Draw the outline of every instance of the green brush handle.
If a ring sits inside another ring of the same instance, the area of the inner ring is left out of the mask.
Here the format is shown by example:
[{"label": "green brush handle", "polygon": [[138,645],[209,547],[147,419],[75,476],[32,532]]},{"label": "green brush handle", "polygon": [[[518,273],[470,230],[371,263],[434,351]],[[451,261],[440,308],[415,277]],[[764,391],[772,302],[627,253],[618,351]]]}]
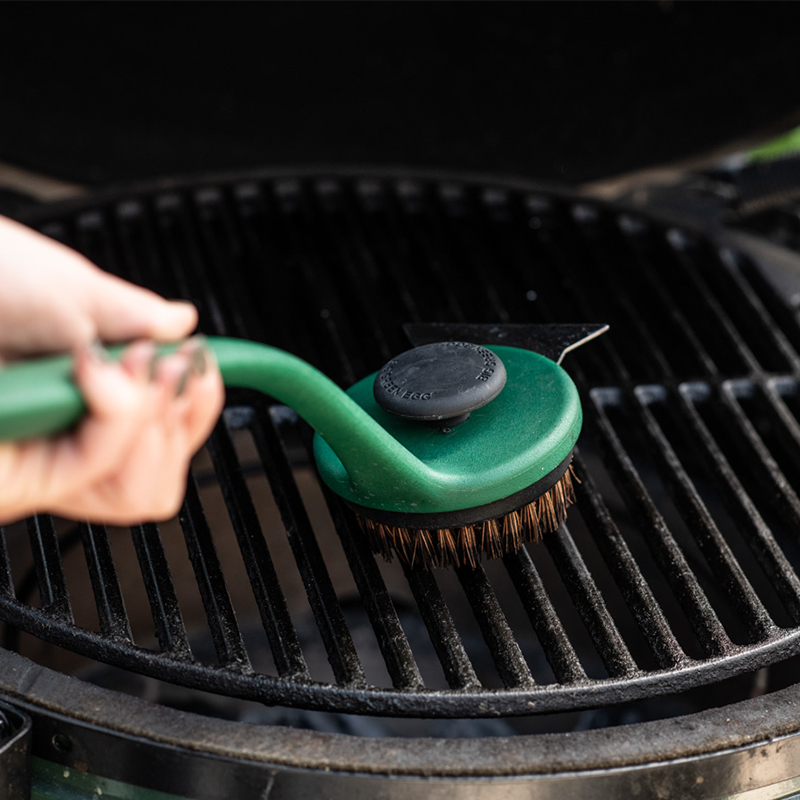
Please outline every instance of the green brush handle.
[{"label": "green brush handle", "polygon": [[[252,389],[262,392],[291,407],[320,434],[339,458],[354,492],[364,500],[402,485],[408,496],[424,499],[435,498],[438,489],[435,473],[392,436],[331,380],[303,360],[273,347],[237,339],[211,337],[206,340],[215,354],[225,385]],[[17,440],[56,434],[74,425],[86,413],[86,406],[79,390],[72,379],[73,361],[71,356],[55,356],[14,363],[0,368],[0,440]],[[120,346],[109,349],[112,358],[118,358],[125,347]],[[175,350],[175,344],[160,347],[163,354]]]},{"label": "green brush handle", "polygon": [[[552,360],[534,352],[506,346],[492,347],[505,365],[509,377],[505,388],[491,403],[473,412],[470,420],[447,434],[389,414],[377,406],[372,389],[374,375],[364,378],[345,392],[319,371],[298,358],[276,348],[237,339],[209,338],[207,343],[215,353],[225,384],[260,391],[291,407],[317,431],[314,443],[315,458],[323,481],[345,499],[362,506],[406,513],[431,513],[472,508],[510,496],[545,477],[570,454],[580,431],[582,416],[577,390],[566,372]],[[73,364],[70,355],[13,363],[0,369],[0,440],[16,440],[58,433],[77,423],[87,408],[72,378]],[[119,357],[125,347],[111,348],[111,357]],[[161,348],[164,354],[176,348],[168,345]]]}]

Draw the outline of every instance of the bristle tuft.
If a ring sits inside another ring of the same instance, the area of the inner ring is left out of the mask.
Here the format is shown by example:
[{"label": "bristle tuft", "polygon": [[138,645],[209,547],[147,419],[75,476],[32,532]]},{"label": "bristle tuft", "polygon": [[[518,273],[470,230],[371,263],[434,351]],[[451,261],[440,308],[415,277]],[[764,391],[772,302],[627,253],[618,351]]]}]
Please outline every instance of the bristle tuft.
[{"label": "bristle tuft", "polygon": [[466,567],[475,568],[483,557],[494,559],[516,551],[526,542],[539,542],[544,535],[557,529],[565,517],[569,507],[576,502],[574,483],[579,481],[571,464],[562,477],[548,492],[519,509],[501,517],[454,529],[412,529],[386,525],[358,516],[360,526],[369,539],[373,552],[390,562],[395,555],[403,564],[427,569],[441,567]]}]

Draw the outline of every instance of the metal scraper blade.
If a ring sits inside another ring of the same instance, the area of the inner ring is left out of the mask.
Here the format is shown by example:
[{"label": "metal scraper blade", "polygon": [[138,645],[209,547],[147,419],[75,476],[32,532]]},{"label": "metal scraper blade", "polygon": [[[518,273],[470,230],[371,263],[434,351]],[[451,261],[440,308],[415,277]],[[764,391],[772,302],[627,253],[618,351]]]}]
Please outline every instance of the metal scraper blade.
[{"label": "metal scraper blade", "polygon": [[485,345],[505,345],[530,350],[545,356],[559,364],[567,353],[606,332],[610,327],[606,324],[505,324],[431,323],[409,323],[402,326],[407,337],[414,346],[446,341],[462,341]]}]

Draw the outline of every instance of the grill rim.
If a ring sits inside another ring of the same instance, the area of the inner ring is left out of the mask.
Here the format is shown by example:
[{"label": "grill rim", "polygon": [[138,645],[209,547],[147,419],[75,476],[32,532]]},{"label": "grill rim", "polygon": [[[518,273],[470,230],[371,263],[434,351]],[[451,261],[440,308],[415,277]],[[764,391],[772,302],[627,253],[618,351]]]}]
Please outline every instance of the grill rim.
[{"label": "grill rim", "polygon": [[[714,798],[777,782],[787,776],[755,774],[760,766],[768,772],[776,762],[787,763],[789,747],[800,757],[800,685],[714,709],[668,719],[588,731],[480,738],[373,738],[223,720],[172,709],[90,684],[43,667],[18,654],[0,650],[0,699],[34,717],[34,755],[85,771],[130,783],[122,761],[108,760],[106,748],[88,746],[110,736],[118,747],[144,748],[158,747],[159,759],[208,759],[234,761],[261,775],[264,769],[294,770],[340,777],[381,776],[428,778],[524,778],[561,777],[542,798],[556,797],[577,778],[619,777],[624,781],[651,780],[656,767],[687,770],[708,776],[710,767],[723,781],[706,781],[706,788],[714,794],[685,796]],[[50,730],[75,732],[75,746],[66,754],[50,746]],[[171,773],[168,767],[154,777],[138,774],[136,780],[162,780]],[[737,771],[733,762],[738,757],[746,758],[747,769]],[[168,791],[161,782],[150,787]],[[768,758],[781,752],[780,759]]]},{"label": "grill rim", "polygon": [[[131,194],[145,195],[204,188],[209,184],[243,184],[262,181],[301,180],[315,179],[352,180],[356,179],[385,181],[436,182],[443,184],[473,184],[507,189],[513,191],[553,194],[564,200],[592,202],[597,201],[607,207],[630,212],[631,207],[582,193],[577,189],[559,183],[522,178],[514,175],[394,165],[386,166],[320,163],[280,167],[261,166],[248,169],[171,176],[110,184],[67,199],[44,203],[18,210],[13,218],[26,225],[36,224],[49,214],[68,214],[83,210],[88,205],[108,203],[129,199]],[[680,227],[692,227],[681,222]]]},{"label": "grill rim", "polygon": [[[587,699],[605,705],[638,700],[652,696],[652,684],[660,685],[659,695],[676,693],[698,686],[714,684],[714,679],[697,683],[697,675],[710,670],[719,679],[731,662],[737,665],[736,674],[744,674],[796,655],[800,649],[800,628],[759,646],[741,646],[731,653],[695,662],[698,666],[689,670],[680,668],[652,671],[612,678],[539,685],[533,688],[473,690],[466,694],[456,690],[430,690],[419,692],[376,687],[364,688],[312,682],[308,683],[277,677],[178,661],[159,652],[134,649],[141,670],[132,666],[129,645],[113,641],[65,622],[50,620],[50,628],[62,632],[60,637],[51,636],[43,641],[73,650],[68,643],[78,629],[91,647],[73,651],[108,664],[172,682],[176,671],[181,673],[181,686],[212,692],[224,687],[226,696],[322,711],[339,711],[371,715],[419,718],[435,717],[494,718],[576,710],[572,696],[577,690],[588,695]],[[5,617],[9,624],[18,625],[28,616],[33,624],[22,630],[35,631],[38,608],[26,613]],[[210,672],[214,676],[216,689],[201,679]],[[757,659],[764,651],[775,656],[769,661]],[[14,602],[17,610],[30,608]],[[534,700],[528,699],[532,692],[540,695]],[[332,697],[339,701],[334,708],[331,703]],[[161,665],[170,675],[159,672]],[[0,609],[7,604],[0,598]],[[257,699],[253,697],[253,689],[258,691]]]},{"label": "grill rim", "polygon": [[[707,221],[689,224],[683,219],[676,221],[648,210],[634,209],[626,204],[588,196],[559,185],[491,174],[407,168],[363,167],[355,165],[287,167],[212,173],[123,184],[66,201],[45,205],[18,215],[18,219],[29,224],[128,199],[133,195],[146,201],[155,195],[176,191],[189,191],[206,187],[211,183],[218,187],[266,181],[336,180],[401,182],[407,180],[417,183],[432,182],[444,186],[449,183],[489,190],[494,187],[520,193],[545,194],[565,203],[599,204],[607,211],[620,214],[640,214],[659,224],[708,235]],[[349,707],[343,710],[379,714],[390,708],[396,716],[430,715],[443,699],[445,707],[435,716],[462,716],[485,717],[518,715],[532,713],[525,700],[530,689],[488,690],[466,696],[453,690],[417,692],[377,688],[343,687],[332,684],[312,684],[263,676],[264,680],[275,684],[279,693],[288,686],[305,696],[302,707],[332,710],[323,700],[332,693],[340,696],[349,695],[360,702],[358,708]],[[800,626],[763,640],[758,644],[731,648],[715,657],[697,660],[690,669],[649,670],[616,678],[590,680],[594,702],[602,695],[605,704],[649,696],[647,688],[655,682],[663,687],[658,693],[663,694],[687,689],[688,681],[699,672],[723,668],[733,662],[739,662],[738,673],[768,665],[800,651]],[[548,699],[586,688],[582,681],[537,686],[534,690],[547,701],[537,712],[562,710],[557,701],[551,705]],[[83,631],[86,636],[97,640],[98,651],[109,644],[116,645],[89,631]],[[324,694],[320,705],[308,704],[308,691]],[[226,672],[236,681],[236,673],[215,669],[224,686]],[[486,703],[493,705],[492,714],[474,707]],[[775,655],[766,662],[754,657],[765,652]],[[161,655],[144,651],[143,658],[151,660]],[[56,620],[56,625],[64,627],[64,637],[70,634],[69,627]],[[496,706],[504,700],[511,705],[498,711]],[[381,708],[371,707],[371,702],[385,703]],[[176,665],[174,660],[161,659],[172,667]],[[397,703],[403,704],[403,713],[397,713]],[[408,710],[408,704],[416,699],[416,706]],[[387,697],[394,697],[396,702],[386,704]],[[707,685],[716,679],[711,678],[700,682]],[[125,667],[130,663],[110,662]],[[630,692],[633,683],[640,689]],[[720,244],[711,236],[714,246]],[[751,658],[758,663],[749,664]]]}]

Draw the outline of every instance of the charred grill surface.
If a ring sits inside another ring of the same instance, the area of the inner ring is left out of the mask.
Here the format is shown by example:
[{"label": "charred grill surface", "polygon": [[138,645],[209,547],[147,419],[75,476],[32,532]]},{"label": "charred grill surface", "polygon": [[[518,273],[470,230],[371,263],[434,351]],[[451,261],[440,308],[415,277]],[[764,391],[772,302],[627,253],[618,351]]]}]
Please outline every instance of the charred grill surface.
[{"label": "charred grill surface", "polygon": [[[744,257],[723,256],[699,236],[603,206],[528,188],[429,178],[347,176],[282,178],[256,175],[161,190],[157,187],[39,213],[34,223],[113,272],[199,306],[203,332],[264,341],[303,356],[345,387],[406,348],[403,323],[609,322],[611,332],[564,362],[582,393],[586,423],[574,460],[576,504],[560,528],[494,564],[463,563],[449,578],[381,562],[349,509],[315,481],[308,428],[289,410],[246,392],[231,392],[225,416],[194,468],[184,508],[174,523],[119,532],[40,518],[4,528],[0,537],[0,617],[6,624],[4,646],[22,649],[19,630],[79,654],[187,687],[287,706],[390,716],[493,717],[579,709],[688,689],[762,667],[800,652],[800,501],[793,487],[800,485],[800,332],[794,313]],[[351,610],[367,620],[371,641],[353,636]],[[253,623],[270,657],[257,659],[251,646]],[[427,633],[425,640],[407,634],[409,612]]]}]

